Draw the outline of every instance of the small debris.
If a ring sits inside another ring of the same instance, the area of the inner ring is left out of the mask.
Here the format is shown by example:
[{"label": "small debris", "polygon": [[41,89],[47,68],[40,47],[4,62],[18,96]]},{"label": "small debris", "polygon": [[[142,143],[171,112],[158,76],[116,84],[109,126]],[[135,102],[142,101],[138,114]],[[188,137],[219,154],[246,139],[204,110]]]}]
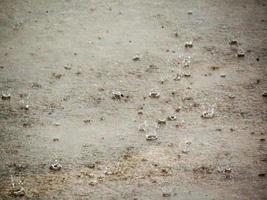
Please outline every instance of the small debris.
[{"label": "small debris", "polygon": [[227,96],[231,99],[234,99],[236,97],[234,95],[230,94]]},{"label": "small debris", "polygon": [[18,187],[20,188],[13,189],[12,194],[17,197],[25,196],[26,193],[24,188],[22,187]]},{"label": "small debris", "polygon": [[135,61],[140,61],[141,60],[140,56],[136,55],[135,55],[132,60]]},{"label": "small debris", "polygon": [[139,128],[140,133],[141,132],[145,132],[146,131],[145,127],[142,126],[144,125],[140,125]]},{"label": "small debris", "polygon": [[104,174],[107,175],[111,175],[114,174],[110,171],[104,171]]},{"label": "small debris", "polygon": [[174,79],[176,81],[182,80],[181,79],[182,75],[179,73],[178,73]]},{"label": "small debris", "polygon": [[191,141],[187,141],[185,142],[187,145],[191,145],[192,144]]},{"label": "small debris", "polygon": [[53,73],[52,76],[57,79],[59,79],[64,75],[57,73]]},{"label": "small debris", "polygon": [[232,40],[228,43],[231,45],[238,45],[238,41],[236,40]]},{"label": "small debris", "polygon": [[155,135],[146,135],[146,140],[149,141],[153,141],[158,139],[159,138]]},{"label": "small debris", "polygon": [[59,141],[59,138],[54,138],[53,141],[55,142]]},{"label": "small debris", "polygon": [[232,169],[231,168],[227,168],[225,169],[218,169],[216,170],[220,173],[223,173],[224,174],[226,179],[230,179],[231,177]]},{"label": "small debris", "polygon": [[52,125],[57,126],[59,126],[62,125],[58,122],[56,122]]},{"label": "small debris", "polygon": [[61,170],[62,166],[56,161],[55,163],[50,166],[50,170],[57,171]]},{"label": "small debris", "polygon": [[139,114],[137,115],[143,115],[143,111],[141,110],[140,109],[137,113]]},{"label": "small debris", "polygon": [[220,67],[218,66],[213,65],[215,66],[211,66],[211,69],[215,71],[216,70],[220,69]]},{"label": "small debris", "polygon": [[189,41],[185,43],[185,47],[188,48],[192,48],[193,46],[193,45],[192,41]]},{"label": "small debris", "polygon": [[182,76],[187,77],[191,77],[191,73],[190,72],[186,72],[182,74],[184,75]]},{"label": "small debris", "polygon": [[125,96],[119,91],[113,91],[112,94],[112,96],[113,94],[112,99],[120,99]]},{"label": "small debris", "polygon": [[32,83],[32,88],[38,89],[36,88],[42,88],[41,84],[40,84],[36,82]]},{"label": "small debris", "polygon": [[208,110],[203,112],[201,116],[203,118],[213,118],[214,116],[214,108],[212,108],[208,109]]},{"label": "small debris", "polygon": [[192,15],[193,13],[192,9],[191,11],[190,9],[187,13],[188,15]]},{"label": "small debris", "polygon": [[171,195],[171,193],[165,192],[163,192],[162,196],[165,197],[170,197]]},{"label": "small debris", "polygon": [[160,97],[160,93],[153,90],[149,93],[149,97],[154,98],[159,98]]},{"label": "small debris", "polygon": [[67,64],[68,65],[64,65],[64,68],[67,70],[71,70],[71,65]]},{"label": "small debris", "polygon": [[82,121],[87,124],[90,123],[91,123],[92,120],[88,119],[86,119]]},{"label": "small debris", "polygon": [[181,108],[182,107],[177,107],[175,110],[176,112],[180,112]]},{"label": "small debris", "polygon": [[95,166],[95,163],[89,163],[85,166],[91,169],[95,168],[96,164]]},{"label": "small debris", "polygon": [[266,174],[265,173],[261,173],[257,175],[260,177],[266,177]]},{"label": "small debris", "polygon": [[11,98],[11,94],[9,93],[2,93],[2,100],[10,100]]},{"label": "small debris", "polygon": [[174,121],[176,120],[176,116],[174,115],[170,115],[169,117],[168,115],[168,120],[173,121]]},{"label": "small debris", "polygon": [[90,181],[89,184],[91,186],[95,186],[97,183],[97,181]]},{"label": "small debris", "polygon": [[174,35],[176,37],[180,36],[179,35],[178,32],[175,32]]},{"label": "small debris", "polygon": [[183,62],[184,67],[189,67],[191,62],[190,59],[192,58],[189,57],[187,58],[185,58]]},{"label": "small debris", "polygon": [[226,74],[221,74],[220,76],[223,78],[227,77],[226,76]]},{"label": "small debris", "polygon": [[183,149],[182,152],[184,154],[188,154],[189,152],[189,150]]},{"label": "small debris", "polygon": [[267,97],[267,92],[263,92],[262,95],[263,97]]},{"label": "small debris", "polygon": [[245,51],[242,49],[238,49],[237,53],[237,57],[244,57],[245,55]]},{"label": "small debris", "polygon": [[158,124],[163,125],[167,124],[166,123],[166,120],[164,119],[158,119]]}]

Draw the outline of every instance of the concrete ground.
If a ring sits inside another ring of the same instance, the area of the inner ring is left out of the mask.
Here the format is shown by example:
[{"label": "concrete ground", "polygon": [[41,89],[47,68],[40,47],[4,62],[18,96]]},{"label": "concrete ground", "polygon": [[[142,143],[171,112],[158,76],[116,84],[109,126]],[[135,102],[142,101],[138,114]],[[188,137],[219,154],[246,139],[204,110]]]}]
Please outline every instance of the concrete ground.
[{"label": "concrete ground", "polygon": [[[260,200],[267,199],[266,165],[267,155],[266,147],[267,121],[267,2],[263,0],[114,0],[107,1],[95,0],[0,0],[0,89],[2,97],[0,101],[0,199],[54,199],[157,200],[162,199],[185,200],[213,199],[218,200]],[[59,170],[49,169],[55,163],[63,167]],[[146,140],[149,135],[156,140]],[[191,42],[193,47],[184,47]]]}]

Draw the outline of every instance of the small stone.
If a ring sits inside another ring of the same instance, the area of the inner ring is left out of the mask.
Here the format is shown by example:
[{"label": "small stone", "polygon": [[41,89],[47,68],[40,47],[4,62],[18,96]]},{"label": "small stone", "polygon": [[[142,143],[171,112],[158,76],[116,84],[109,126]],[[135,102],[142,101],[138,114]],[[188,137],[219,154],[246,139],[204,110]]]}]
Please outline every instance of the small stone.
[{"label": "small stone", "polygon": [[158,119],[158,124],[163,125],[167,124],[166,123],[166,120],[164,119]]},{"label": "small stone", "polygon": [[183,60],[185,61],[183,61],[184,67],[189,67],[191,62],[190,59],[190,57],[187,58]]},{"label": "small stone", "polygon": [[89,184],[91,186],[95,186],[97,183],[97,181],[90,181]]},{"label": "small stone", "polygon": [[231,99],[234,99],[236,97],[234,95],[230,94],[227,96]]},{"label": "small stone", "polygon": [[32,84],[32,88],[38,89],[36,88],[42,88],[42,85],[36,82],[35,82],[33,83]]},{"label": "small stone", "polygon": [[181,79],[181,74],[179,72],[174,79],[176,81],[182,80]]},{"label": "small stone", "polygon": [[179,35],[178,32],[175,32],[174,35],[176,37],[180,36]]},{"label": "small stone", "polygon": [[169,117],[168,115],[168,120],[173,121],[174,121],[176,120],[176,116],[174,115],[170,115]]},{"label": "small stone", "polygon": [[210,118],[213,118],[214,116],[214,110],[212,107],[211,109],[207,109],[209,110],[203,112],[201,116],[203,118],[208,118],[206,119]]},{"label": "small stone", "polygon": [[132,60],[135,61],[140,61],[141,60],[140,56],[136,55],[135,55]]},{"label": "small stone", "polygon": [[267,92],[263,92],[262,95],[263,97],[267,97]]},{"label": "small stone", "polygon": [[111,175],[114,174],[110,171],[105,171],[104,174],[107,175]]},{"label": "small stone", "polygon": [[57,73],[53,73],[52,76],[57,79],[59,79],[64,75]]},{"label": "small stone", "polygon": [[10,100],[11,98],[11,94],[9,93],[2,93],[2,100]]},{"label": "small stone", "polygon": [[91,123],[92,120],[88,119],[86,119],[82,121],[87,124],[90,123]]},{"label": "small stone", "polygon": [[232,40],[228,43],[231,45],[238,45],[238,41],[236,40]]},{"label": "small stone", "polygon": [[50,170],[57,171],[61,170],[62,166],[58,163],[55,163],[50,166]]},{"label": "small stone", "polygon": [[261,138],[260,140],[261,142],[265,142],[267,140],[265,138]]},{"label": "small stone", "polygon": [[237,56],[238,57],[244,57],[245,55],[245,53],[243,49],[238,49]]},{"label": "small stone", "polygon": [[180,112],[181,108],[182,107],[177,107],[175,110],[176,112]]},{"label": "small stone", "polygon": [[159,98],[160,97],[160,93],[152,90],[149,94],[149,97],[154,98]]},{"label": "small stone", "polygon": [[265,173],[261,173],[257,175],[260,177],[265,177],[267,175]]},{"label": "small stone", "polygon": [[189,145],[193,144],[189,141],[184,142],[188,145]]},{"label": "small stone", "polygon": [[66,65],[64,65],[64,67],[66,70],[70,70],[71,68],[72,67],[68,64]]},{"label": "small stone", "polygon": [[138,113],[138,115],[143,115],[143,111],[139,110]]},{"label": "small stone", "polygon": [[146,140],[148,141],[152,141],[157,140],[157,136],[155,135],[146,135]]},{"label": "small stone", "polygon": [[190,152],[188,150],[184,149],[182,151],[183,154],[188,154]]},{"label": "small stone", "polygon": [[189,41],[185,43],[185,47],[188,48],[192,48],[193,46],[193,45],[192,41]]},{"label": "small stone", "polygon": [[226,74],[221,74],[220,76],[223,78],[227,77],[226,76]]},{"label": "small stone", "polygon": [[213,70],[217,70],[221,68],[218,66],[211,66],[212,71]]},{"label": "small stone", "polygon": [[112,94],[112,96],[113,94],[112,99],[120,99],[125,96],[119,91],[113,91]]},{"label": "small stone", "polygon": [[13,195],[17,197],[25,196],[26,193],[24,188],[23,187],[19,187],[21,188],[14,189],[12,192]]},{"label": "small stone", "polygon": [[193,13],[194,12],[190,10],[186,13],[189,15],[192,15]]},{"label": "small stone", "polygon": [[62,125],[58,122],[56,122],[52,125],[57,126],[59,126]]},{"label": "small stone", "polygon": [[191,73],[190,72],[186,72],[182,75],[185,77],[191,77]]},{"label": "small stone", "polygon": [[164,197],[170,197],[171,195],[171,193],[164,192],[162,195]]},{"label": "small stone", "polygon": [[145,132],[146,129],[141,125],[139,127],[139,131],[141,132]]},{"label": "small stone", "polygon": [[54,138],[53,141],[56,142],[60,140],[58,138]]}]

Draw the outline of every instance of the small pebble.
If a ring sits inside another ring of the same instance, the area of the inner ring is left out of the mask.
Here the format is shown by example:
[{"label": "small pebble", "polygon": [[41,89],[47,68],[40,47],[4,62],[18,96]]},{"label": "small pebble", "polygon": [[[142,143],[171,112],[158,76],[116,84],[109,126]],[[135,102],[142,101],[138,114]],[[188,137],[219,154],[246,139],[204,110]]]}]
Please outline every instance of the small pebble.
[{"label": "small pebble", "polygon": [[237,40],[232,40],[228,43],[231,45],[237,45],[238,44]]},{"label": "small pebble", "polygon": [[21,188],[15,189],[13,190],[12,193],[14,196],[19,197],[25,196],[26,193],[24,188],[23,187],[19,187]]},{"label": "small pebble", "polygon": [[265,97],[267,97],[267,92],[263,92],[262,96]]},{"label": "small pebble", "polygon": [[168,115],[168,120],[172,121],[176,120],[176,116],[174,115],[170,115],[169,117]]},{"label": "small pebble", "polygon": [[146,135],[146,140],[149,141],[153,141],[158,139],[156,135]]},{"label": "small pebble", "polygon": [[188,48],[192,48],[193,46],[193,45],[192,41],[189,41],[185,43],[185,47]]},{"label": "small pebble", "polygon": [[62,166],[58,163],[54,163],[56,164],[53,164],[50,166],[50,170],[57,171],[61,170]]},{"label": "small pebble", "polygon": [[167,124],[166,123],[166,120],[164,119],[158,119],[158,124],[163,125]]},{"label": "small pebble", "polygon": [[68,65],[64,65],[64,67],[66,70],[70,70],[71,68],[71,66],[67,64]]},{"label": "small pebble", "polygon": [[210,118],[213,118],[214,116],[214,109],[210,109],[208,110],[203,112],[201,116],[203,118],[208,118],[206,119]]},{"label": "small pebble", "polygon": [[149,97],[154,98],[159,98],[160,97],[160,93],[152,90],[149,94]]},{"label": "small pebble", "polygon": [[164,197],[170,197],[171,195],[171,193],[164,192],[162,195]]},{"label": "small pebble", "polygon": [[140,61],[140,56],[136,55],[137,56],[134,56],[132,60],[135,61]]},{"label": "small pebble", "polygon": [[11,94],[9,93],[2,93],[2,100],[10,100],[11,98]]},{"label": "small pebble", "polygon": [[237,56],[238,57],[244,57],[245,55],[245,53],[243,49],[238,49]]},{"label": "small pebble", "polygon": [[112,94],[112,96],[113,94],[112,99],[120,99],[125,96],[119,91],[113,91]]},{"label": "small pebble", "polygon": [[192,15],[193,13],[194,12],[190,10],[186,13],[189,15]]}]

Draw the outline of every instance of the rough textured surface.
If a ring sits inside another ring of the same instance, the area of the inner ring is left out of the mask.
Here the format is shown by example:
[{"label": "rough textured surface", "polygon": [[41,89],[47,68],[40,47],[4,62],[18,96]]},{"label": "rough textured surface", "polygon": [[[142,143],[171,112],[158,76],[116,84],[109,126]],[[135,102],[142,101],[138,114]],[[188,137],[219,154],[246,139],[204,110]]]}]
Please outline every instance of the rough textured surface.
[{"label": "rough textured surface", "polygon": [[[93,0],[47,0],[43,1],[25,0],[0,0],[0,91],[11,94],[11,99],[0,99],[0,145],[1,151],[0,174],[0,199],[15,199],[10,193],[12,189],[11,177],[16,186],[20,181],[27,194],[19,199],[151,199],[155,200],[160,199],[222,199],[266,199],[266,143],[267,99],[261,95],[267,91],[267,25],[267,6],[265,0],[113,0],[109,1]],[[62,166],[61,171],[51,171],[49,168],[56,158]],[[214,108],[214,116],[209,119],[201,118],[202,113],[210,108]],[[166,120],[166,125],[157,124],[159,119],[165,119],[174,114],[177,120]],[[152,98],[148,95],[152,89],[160,94],[160,98]],[[157,135],[157,141],[146,141],[147,134]],[[237,57],[238,49],[243,49],[246,57]],[[190,56],[191,60],[189,67],[184,67],[184,60]],[[184,48],[187,41],[193,41],[193,48]],[[113,99],[113,91],[120,91],[122,95]],[[237,40],[238,45],[229,45],[230,40]],[[29,105],[29,110],[25,109],[25,105]],[[136,55],[140,59],[133,59]]]}]

